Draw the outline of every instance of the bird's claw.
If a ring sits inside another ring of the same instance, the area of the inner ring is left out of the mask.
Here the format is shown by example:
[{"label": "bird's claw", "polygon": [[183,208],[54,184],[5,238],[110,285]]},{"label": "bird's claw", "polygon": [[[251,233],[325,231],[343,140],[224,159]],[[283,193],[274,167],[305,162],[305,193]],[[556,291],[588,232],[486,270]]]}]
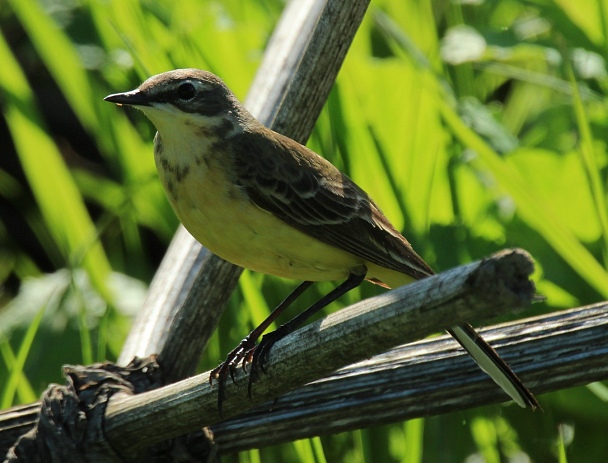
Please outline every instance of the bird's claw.
[{"label": "bird's claw", "polygon": [[223,417],[223,403],[226,398],[225,388],[228,375],[234,384],[236,384],[236,372],[239,362],[243,369],[247,374],[246,364],[251,362],[256,347],[255,342],[247,337],[240,342],[240,344],[227,355],[226,360],[210,372],[209,382],[212,386],[215,380],[217,380],[218,388],[218,410],[221,417]]},{"label": "bird's claw", "polygon": [[[227,355],[226,360],[213,370],[211,372],[209,381],[211,385],[215,379],[218,383],[218,409],[220,414],[223,418],[223,403],[226,397],[225,390],[226,382],[228,375],[236,385],[236,370],[239,363],[245,373],[249,373],[248,385],[247,388],[249,397],[252,398],[252,386],[258,377],[259,370],[265,373],[267,372],[265,367],[269,352],[276,342],[291,332],[290,327],[283,325],[275,331],[264,335],[258,346],[249,336],[243,339],[240,344]],[[248,363],[250,365],[249,372],[247,368]]]}]

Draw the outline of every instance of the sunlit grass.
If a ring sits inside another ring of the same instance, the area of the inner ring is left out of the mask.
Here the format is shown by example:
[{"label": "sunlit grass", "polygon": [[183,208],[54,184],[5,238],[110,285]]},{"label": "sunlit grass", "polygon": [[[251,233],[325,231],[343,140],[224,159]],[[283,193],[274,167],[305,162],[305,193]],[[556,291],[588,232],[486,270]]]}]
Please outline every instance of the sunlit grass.
[{"label": "sunlit grass", "polygon": [[[373,2],[354,42],[309,145],[343,169],[367,191],[428,261],[440,271],[510,245],[525,247],[538,261],[539,290],[546,289],[547,304],[535,307],[535,312],[602,300],[608,296],[608,213],[606,206],[608,123],[606,56],[608,49],[608,6],[593,0],[568,0],[538,4],[517,1],[474,4],[385,0]],[[22,174],[0,170],[0,197],[20,213],[45,256],[18,245],[7,233],[10,218],[0,216],[1,283],[66,268],[73,272],[83,269],[107,308],[91,329],[85,291],[76,283],[71,289],[82,310],[66,324],[65,330],[80,328],[71,345],[55,351],[41,345],[49,328],[42,308],[29,324],[0,337],[0,394],[3,406],[32,401],[47,386],[49,369],[58,372],[69,350],[85,363],[115,356],[128,329],[128,316],[115,308],[116,293],[107,288],[110,271],[148,280],[177,223],[156,178],[151,146],[154,129],[139,112],[118,110],[101,99],[108,93],[132,89],[151,74],[178,67],[200,67],[219,74],[243,100],[284,3],[278,0],[261,2],[185,0],[148,2],[87,0],[77,7],[65,5],[69,14],[45,10],[42,2],[10,0],[2,11],[25,31],[28,53],[0,35],[0,104]],[[556,434],[563,415],[580,427],[608,420],[608,413],[602,413],[601,387],[595,386],[596,394],[582,394],[575,408],[556,397],[541,397],[545,415],[508,408],[492,407],[246,452],[225,461],[375,461],[381,447],[387,461],[459,461],[482,454],[485,461],[502,461],[518,452],[538,461],[573,461],[580,448]],[[212,366],[297,283],[246,272],[203,362]],[[44,68],[54,83],[42,90],[65,100],[97,154],[79,152],[70,158],[72,143],[52,133],[54,114],[42,106],[29,68]],[[366,285],[333,305],[333,309],[379,290]],[[324,284],[304,295],[296,311],[332,286]],[[601,438],[595,447],[587,442],[586,462],[601,454]],[[460,30],[460,41],[449,43],[452,31]]]}]

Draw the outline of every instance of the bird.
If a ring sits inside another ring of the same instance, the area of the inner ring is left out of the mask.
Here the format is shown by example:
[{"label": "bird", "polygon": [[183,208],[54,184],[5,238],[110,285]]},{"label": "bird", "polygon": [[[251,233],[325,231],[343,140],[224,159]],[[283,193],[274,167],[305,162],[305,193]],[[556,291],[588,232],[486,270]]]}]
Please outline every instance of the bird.
[{"label": "bird", "polygon": [[[226,377],[234,375],[235,365],[251,363],[249,394],[257,365],[264,371],[264,361],[274,343],[291,332],[316,312],[366,280],[386,288],[395,288],[433,275],[434,271],[414,250],[406,238],[395,228],[370,196],[352,180],[327,160],[303,145],[264,126],[241,103],[221,79],[210,72],[196,69],[178,69],[152,76],[134,90],[107,96],[104,101],[136,107],[144,113],[157,130],[154,140],[154,157],[160,180],[172,207],[181,222],[194,238],[216,255],[234,264],[254,271],[302,281],[300,285],[211,372],[210,381],[217,379],[219,383],[218,404],[221,415]],[[492,347],[466,322],[447,330],[471,356],[476,363],[520,406],[534,409],[539,406],[535,397]],[[256,342],[273,321],[314,282],[345,280],[322,298],[290,321]]]}]

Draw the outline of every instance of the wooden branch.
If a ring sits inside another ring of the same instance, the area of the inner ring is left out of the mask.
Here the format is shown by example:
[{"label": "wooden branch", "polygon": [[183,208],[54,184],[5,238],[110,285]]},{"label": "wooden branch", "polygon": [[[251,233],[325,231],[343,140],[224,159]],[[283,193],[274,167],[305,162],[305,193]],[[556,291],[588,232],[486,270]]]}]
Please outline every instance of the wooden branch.
[{"label": "wooden branch", "polygon": [[25,434],[35,426],[38,420],[38,416],[41,405],[40,401],[31,404],[21,405],[0,411],[0,456],[5,456],[9,449],[21,435]]},{"label": "wooden branch", "polygon": [[[439,337],[399,347],[376,357],[342,369],[325,378],[263,405],[255,410],[212,426],[220,452],[227,453],[320,435],[452,411],[504,400],[506,396],[480,371],[454,341],[446,337]],[[608,302],[547,315],[483,330],[484,336],[512,366],[536,394],[608,379]],[[4,454],[17,437],[32,426],[39,408],[39,403],[14,408],[0,412],[0,454]]]},{"label": "wooden branch", "polygon": [[[394,346],[423,338],[440,329],[472,319],[486,319],[506,310],[527,306],[534,297],[534,285],[527,279],[533,269],[531,258],[522,250],[512,250],[499,253],[486,260],[458,268],[361,302],[307,326],[278,342],[271,351],[267,363],[267,374],[262,374],[254,385],[252,401],[247,396],[247,377],[239,367],[235,384],[228,382],[226,389],[228,399],[224,405],[225,416],[233,416],[324,376],[337,369],[383,352]],[[109,402],[105,418],[105,433],[112,447],[125,456],[135,455],[144,447],[220,421],[217,406],[217,388],[209,386],[209,374],[206,373],[159,389],[133,396],[117,393]]]},{"label": "wooden branch", "polygon": [[[349,46],[369,4],[369,0],[301,0],[289,2],[264,56],[264,60],[250,89],[245,105],[262,123],[296,140],[304,141],[308,138],[331,89]],[[197,242],[180,226],[150,287],[147,299],[134,324],[119,358],[119,363],[126,366],[135,356],[146,357],[156,353],[167,382],[172,382],[192,375],[202,352],[215,328],[230,296],[236,285],[242,269],[226,262],[211,253]]]},{"label": "wooden branch", "polygon": [[[228,453],[301,439],[312,436],[334,433],[423,416],[429,416],[503,400],[505,396],[472,362],[451,338],[441,337],[401,346],[371,359],[342,369],[331,375],[286,395],[271,403],[264,404],[255,410],[211,426],[221,453]],[[537,394],[608,379],[608,303],[578,308],[486,329],[482,333]],[[15,407],[0,412],[0,455],[4,454],[17,438],[35,424],[40,403]]]},{"label": "wooden branch", "polygon": [[[287,442],[314,436],[338,433],[374,425],[381,425],[499,402],[507,399],[506,395],[479,369],[453,339],[443,336],[399,347],[370,359],[342,369],[329,376],[283,396],[274,402],[265,404],[254,411],[212,426],[215,441],[221,454]],[[536,394],[558,390],[608,379],[608,303],[604,303],[533,318],[483,330],[483,334]]]}]

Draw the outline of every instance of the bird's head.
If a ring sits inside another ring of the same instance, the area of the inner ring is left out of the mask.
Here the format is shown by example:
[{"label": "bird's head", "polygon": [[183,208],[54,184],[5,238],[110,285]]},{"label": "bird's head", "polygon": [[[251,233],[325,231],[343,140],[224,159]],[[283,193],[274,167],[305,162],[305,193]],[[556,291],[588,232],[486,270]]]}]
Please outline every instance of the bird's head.
[{"label": "bird's head", "polygon": [[235,123],[244,128],[248,124],[252,124],[254,119],[240,103],[220,78],[209,72],[196,69],[178,69],[153,76],[148,79],[136,89],[128,92],[109,95],[103,100],[121,105],[130,105],[142,110],[154,124],[161,135],[165,135],[165,130],[175,130],[178,125],[202,129],[231,125]]}]

